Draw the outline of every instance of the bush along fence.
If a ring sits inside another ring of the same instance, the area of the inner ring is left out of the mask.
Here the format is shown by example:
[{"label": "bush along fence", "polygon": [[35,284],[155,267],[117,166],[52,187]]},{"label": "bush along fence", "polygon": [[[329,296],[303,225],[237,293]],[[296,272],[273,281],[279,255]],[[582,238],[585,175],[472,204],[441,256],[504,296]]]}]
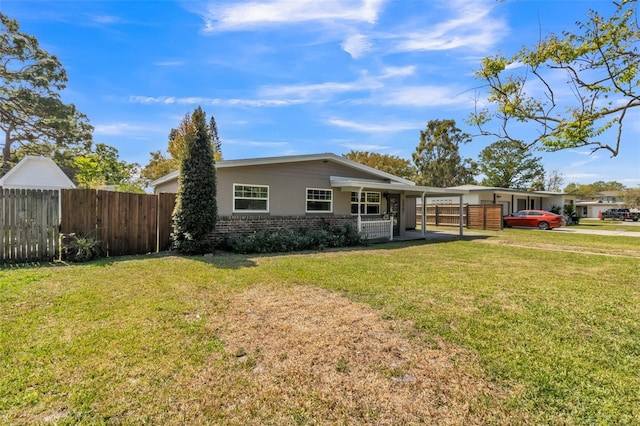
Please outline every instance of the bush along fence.
[{"label": "bush along fence", "polygon": [[60,251],[59,238],[59,220],[60,216],[59,203],[59,191],[53,190],[0,189],[0,264],[24,263],[42,261],[51,261],[58,259]]},{"label": "bush along fence", "polygon": [[[494,230],[502,230],[503,223],[502,216],[502,206],[499,204],[467,204],[463,206],[463,226],[471,229]],[[431,205],[427,204],[426,216],[427,226],[459,226],[460,222],[460,213],[458,205]],[[422,206],[417,206],[416,218],[417,226],[421,226],[422,216]]]}]

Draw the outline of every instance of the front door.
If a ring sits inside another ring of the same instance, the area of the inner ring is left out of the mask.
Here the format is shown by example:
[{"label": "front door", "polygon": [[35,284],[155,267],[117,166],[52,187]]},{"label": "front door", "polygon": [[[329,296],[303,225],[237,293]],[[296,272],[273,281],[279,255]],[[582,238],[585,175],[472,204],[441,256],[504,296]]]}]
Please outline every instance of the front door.
[{"label": "front door", "polygon": [[388,199],[388,212],[393,215],[393,232],[394,236],[400,235],[400,230],[399,226],[400,222],[399,220],[400,210],[400,194],[389,194]]}]

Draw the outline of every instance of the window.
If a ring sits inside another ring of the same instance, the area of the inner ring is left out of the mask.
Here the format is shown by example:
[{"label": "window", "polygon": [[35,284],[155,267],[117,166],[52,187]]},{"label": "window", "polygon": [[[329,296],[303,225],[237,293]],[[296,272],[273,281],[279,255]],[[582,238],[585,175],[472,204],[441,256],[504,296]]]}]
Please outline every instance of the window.
[{"label": "window", "polygon": [[236,212],[269,212],[269,207],[268,202],[269,186],[257,185],[234,184],[233,211]]},{"label": "window", "polygon": [[366,192],[362,191],[360,200],[358,202],[358,192],[351,192],[351,214],[358,214],[359,210],[361,214],[368,215],[379,215],[380,213],[381,194],[378,192]]},{"label": "window", "polygon": [[332,200],[332,190],[326,189],[307,188],[306,193],[306,212],[322,212],[329,213],[333,211]]}]

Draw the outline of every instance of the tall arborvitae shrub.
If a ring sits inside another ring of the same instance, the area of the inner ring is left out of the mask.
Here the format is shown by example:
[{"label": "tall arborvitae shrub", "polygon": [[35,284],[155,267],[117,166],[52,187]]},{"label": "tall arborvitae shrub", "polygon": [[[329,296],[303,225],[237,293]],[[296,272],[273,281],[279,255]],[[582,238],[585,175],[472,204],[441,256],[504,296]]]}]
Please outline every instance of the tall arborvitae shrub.
[{"label": "tall arborvitae shrub", "polygon": [[177,131],[177,137],[184,138],[185,148],[185,154],[182,159],[179,180],[179,186],[175,208],[173,214],[173,228],[172,237],[173,247],[184,254],[202,254],[211,251],[213,247],[207,237],[214,229],[217,220],[216,183],[215,163],[211,143],[211,137],[206,121],[206,114],[199,106],[191,116],[185,116]]}]

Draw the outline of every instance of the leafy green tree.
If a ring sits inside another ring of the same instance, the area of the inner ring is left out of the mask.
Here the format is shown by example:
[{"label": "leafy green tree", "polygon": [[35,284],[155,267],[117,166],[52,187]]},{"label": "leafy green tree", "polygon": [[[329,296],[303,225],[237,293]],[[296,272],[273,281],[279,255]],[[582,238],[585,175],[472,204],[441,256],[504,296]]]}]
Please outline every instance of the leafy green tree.
[{"label": "leafy green tree", "polygon": [[52,158],[56,156],[70,158],[66,150],[72,150],[77,147],[85,149],[91,140],[93,128],[89,123],[87,117],[78,111],[73,104],[64,104],[60,98],[60,92],[66,87],[67,75],[58,59],[39,47],[38,41],[35,37],[22,33],[17,22],[0,13],[0,129],[3,133],[1,169],[6,171],[13,162],[25,155],[46,155]]},{"label": "leafy green tree", "polygon": [[206,114],[199,106],[191,116],[186,115],[176,131],[184,144],[184,149],[181,164],[179,180],[179,186],[176,204],[173,214],[173,226],[172,239],[174,248],[185,254],[199,254],[204,253],[211,249],[211,244],[207,239],[208,234],[214,230],[217,218],[216,183],[216,173],[210,133],[206,121]]},{"label": "leafy green tree", "polygon": [[[179,128],[170,130],[167,152],[170,156],[166,156],[160,151],[150,152],[151,157],[149,163],[141,170],[141,177],[150,180],[156,180],[167,174],[179,169],[181,161],[186,151],[187,144],[183,133]],[[209,136],[215,161],[222,161],[221,141],[218,135],[217,125],[214,117],[212,116],[209,122]]]},{"label": "leafy green tree", "polygon": [[141,170],[141,177],[150,181],[156,180],[178,169],[179,169],[180,163],[177,159],[167,157],[160,151],[150,152],[151,157],[149,163]]},{"label": "leafy green tree", "polygon": [[104,144],[98,143],[93,151],[74,157],[75,180],[80,187],[93,188],[97,188],[103,186],[116,186],[128,192],[142,192],[141,185],[135,180],[140,166],[136,163],[128,163],[119,159],[119,154],[117,148]]},{"label": "leafy green tree", "polygon": [[589,184],[585,184],[569,183],[563,191],[569,194],[580,195],[586,199],[592,199],[596,198],[598,193],[605,191],[619,191],[621,192],[625,190],[625,186],[621,183],[616,181],[599,181]]},{"label": "leafy green tree", "polygon": [[640,186],[636,188],[629,188],[625,190],[624,194],[625,202],[629,208],[640,208]]},{"label": "leafy green tree", "polygon": [[462,159],[459,153],[460,144],[465,144],[471,141],[470,136],[457,128],[454,120],[432,120],[428,122],[426,129],[420,132],[420,142],[413,156],[413,160],[416,166],[417,172],[416,182],[421,185],[436,187],[444,187],[455,186],[472,183],[477,172],[477,165],[472,159]]},{"label": "leafy green tree", "polygon": [[[616,7],[610,17],[589,9],[587,22],[578,22],[572,31],[565,31],[561,35],[551,34],[536,43],[532,49],[524,48],[510,58],[498,55],[484,58],[477,76],[487,84],[489,100],[496,108],[475,110],[469,122],[478,126],[481,134],[496,136],[502,139],[519,140],[514,133],[523,121],[535,126],[539,136],[531,142],[551,151],[583,147],[589,147],[592,151],[605,150],[617,157],[625,133],[623,124],[631,118],[630,110],[640,106],[640,54],[638,48],[640,33],[636,0],[624,0],[612,3]],[[568,88],[572,91],[569,96],[559,93]],[[492,120],[499,121],[493,129],[488,123]]]},{"label": "leafy green tree", "polygon": [[209,132],[211,140],[213,155],[214,153],[214,160],[218,161],[222,160],[222,143],[218,134],[217,125],[215,119],[212,115],[209,122]]},{"label": "leafy green tree", "polygon": [[489,145],[480,152],[479,159],[479,171],[486,176],[481,183],[487,186],[504,188],[525,189],[530,189],[534,187],[544,186],[544,169],[541,163],[541,157],[533,157],[529,149],[522,143],[518,141],[500,140]]},{"label": "leafy green tree", "polygon": [[348,153],[343,155],[345,158],[394,175],[410,180],[415,179],[416,173],[416,168],[411,164],[410,160],[405,159],[395,156],[370,152],[352,150]]}]

